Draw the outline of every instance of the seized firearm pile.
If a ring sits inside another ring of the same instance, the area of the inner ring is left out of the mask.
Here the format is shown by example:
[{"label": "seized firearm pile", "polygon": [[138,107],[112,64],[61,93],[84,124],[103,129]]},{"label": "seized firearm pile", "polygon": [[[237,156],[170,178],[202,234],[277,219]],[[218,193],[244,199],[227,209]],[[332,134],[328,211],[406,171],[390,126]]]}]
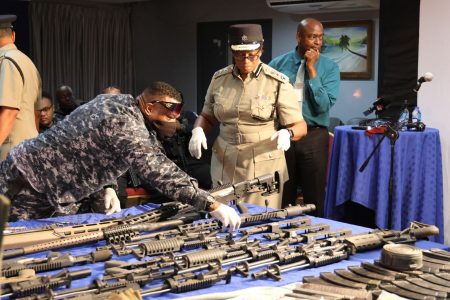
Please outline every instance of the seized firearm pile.
[{"label": "seized firearm pile", "polygon": [[[139,289],[142,296],[169,292],[180,293],[209,287],[219,282],[229,283],[233,275],[250,276],[255,279],[262,278],[280,279],[283,272],[325,265],[340,261],[357,252],[381,247],[387,243],[413,243],[418,239],[437,234],[439,230],[434,226],[426,225],[416,226],[406,231],[378,230],[365,234],[353,235],[349,229],[331,230],[328,224],[312,224],[311,219],[303,215],[315,209],[313,205],[287,207],[283,209],[241,216],[242,228],[237,237],[220,232],[221,224],[213,219],[193,222],[192,207],[179,203],[169,203],[144,214],[92,224],[66,227],[48,227],[41,230],[24,231],[6,235],[4,257],[9,259],[4,262],[0,282],[3,286],[2,296],[25,299],[105,299],[113,293],[117,293],[129,288]],[[248,182],[227,187],[218,193],[227,196],[233,192],[238,198],[243,194],[258,187],[264,193],[274,190],[273,177],[262,177]],[[80,269],[72,272],[62,268],[95,263],[104,261],[104,275],[85,287],[69,288],[72,280],[90,275],[90,269]],[[15,257],[46,250],[50,250],[94,242],[102,243],[95,251],[84,255],[74,256],[69,253],[50,252],[44,257]],[[133,255],[140,260],[131,263],[118,260],[110,260],[113,256]],[[38,276],[34,273],[63,269],[55,275]],[[19,237],[26,242],[18,241]]]}]

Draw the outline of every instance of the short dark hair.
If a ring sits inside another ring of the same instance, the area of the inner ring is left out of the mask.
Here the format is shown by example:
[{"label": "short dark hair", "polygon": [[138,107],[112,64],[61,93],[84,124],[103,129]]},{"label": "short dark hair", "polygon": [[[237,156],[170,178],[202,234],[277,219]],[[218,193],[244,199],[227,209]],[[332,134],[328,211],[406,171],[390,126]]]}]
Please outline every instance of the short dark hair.
[{"label": "short dark hair", "polygon": [[13,30],[10,28],[0,28],[0,38],[8,37],[12,35]]},{"label": "short dark hair", "polygon": [[154,81],[156,82],[152,82],[144,91],[143,94],[146,95],[154,95],[167,96],[172,98],[182,103],[183,103],[183,97],[181,93],[175,88],[171,85],[165,82],[159,81]]},{"label": "short dark hair", "polygon": [[54,102],[52,97],[51,94],[45,91],[42,91],[42,97],[40,98],[48,98],[50,101],[53,106],[54,104]]}]

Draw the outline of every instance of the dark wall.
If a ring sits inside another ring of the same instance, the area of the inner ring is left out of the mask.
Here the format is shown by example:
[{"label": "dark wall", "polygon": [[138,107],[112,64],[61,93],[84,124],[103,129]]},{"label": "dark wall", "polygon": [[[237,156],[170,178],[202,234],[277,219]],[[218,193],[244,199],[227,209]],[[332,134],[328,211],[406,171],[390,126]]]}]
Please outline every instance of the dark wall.
[{"label": "dark wall", "polygon": [[411,106],[415,106],[417,102],[417,94],[412,91],[416,85],[418,74],[418,59],[419,25],[420,0],[381,0],[380,5],[380,23],[379,62],[378,85],[378,96],[385,96],[398,94],[385,112],[380,115],[383,117],[393,117],[398,115],[406,98]]},{"label": "dark wall", "polygon": [[30,33],[28,13],[28,9],[29,1],[14,1],[2,0],[0,3],[0,12],[5,15],[12,14],[17,16],[17,20],[13,23],[14,29],[16,33],[16,39],[15,43],[18,49],[25,53],[26,55],[30,56],[30,43],[29,39]]}]

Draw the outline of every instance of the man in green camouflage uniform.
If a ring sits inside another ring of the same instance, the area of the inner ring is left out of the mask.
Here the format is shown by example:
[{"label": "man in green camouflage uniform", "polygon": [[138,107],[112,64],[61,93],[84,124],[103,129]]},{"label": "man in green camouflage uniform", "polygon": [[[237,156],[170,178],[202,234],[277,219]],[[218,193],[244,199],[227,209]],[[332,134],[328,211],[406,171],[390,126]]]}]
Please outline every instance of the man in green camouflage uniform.
[{"label": "man in green camouflage uniform", "polygon": [[117,178],[131,167],[137,172],[140,179],[149,183],[170,198],[190,204],[201,210],[208,210],[213,217],[220,220],[232,230],[240,226],[240,218],[231,207],[217,203],[210,194],[198,188],[196,180],[188,176],[163,154],[162,146],[157,139],[155,131],[147,129],[144,120],[152,120],[152,115],[158,115],[161,121],[169,122],[179,116],[181,108],[181,94],[167,83],[155,82],[135,99],[129,95],[100,95],[88,103],[78,108],[57,124],[34,139],[25,141],[14,148],[0,165],[0,194],[4,194],[12,200],[11,219],[39,218],[47,217],[55,213],[59,215],[74,214],[79,208],[79,200],[107,186],[115,183]]}]

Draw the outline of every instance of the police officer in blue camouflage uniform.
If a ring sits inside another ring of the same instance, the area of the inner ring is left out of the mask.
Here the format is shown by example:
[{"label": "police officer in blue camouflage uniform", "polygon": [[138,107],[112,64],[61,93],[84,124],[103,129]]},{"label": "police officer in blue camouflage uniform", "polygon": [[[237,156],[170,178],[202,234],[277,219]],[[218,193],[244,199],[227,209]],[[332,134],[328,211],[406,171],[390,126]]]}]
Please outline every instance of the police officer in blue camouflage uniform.
[{"label": "police officer in blue camouflage uniform", "polygon": [[[240,219],[234,209],[218,202],[207,192],[198,188],[196,180],[188,176],[163,154],[162,146],[156,137],[156,133],[146,127],[145,120],[153,120],[153,115],[165,122],[174,122],[181,110],[181,95],[176,89],[164,82],[154,82],[136,99],[128,95],[99,95],[93,100],[78,108],[57,124],[37,137],[23,142],[13,149],[4,161],[0,162],[0,194],[4,194],[12,200],[11,220],[48,217],[53,214],[61,215],[74,214],[79,208],[79,200],[115,182],[118,177],[131,167],[138,172],[138,177],[156,187],[169,198],[193,205],[198,209],[209,211],[211,216],[219,220],[232,231],[240,227]],[[105,201],[107,210],[120,210],[120,200],[106,197]]]}]

